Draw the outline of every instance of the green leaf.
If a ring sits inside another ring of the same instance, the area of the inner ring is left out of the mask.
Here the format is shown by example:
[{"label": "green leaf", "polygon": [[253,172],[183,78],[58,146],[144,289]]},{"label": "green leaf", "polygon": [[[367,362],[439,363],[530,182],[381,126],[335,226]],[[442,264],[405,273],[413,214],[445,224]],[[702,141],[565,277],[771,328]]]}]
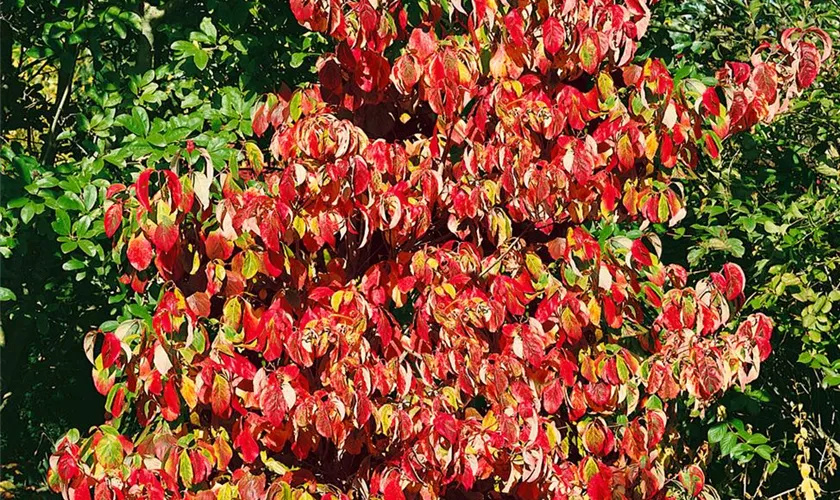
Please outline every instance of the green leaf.
[{"label": "green leaf", "polygon": [[840,385],[840,374],[830,369],[826,369],[824,377],[822,381],[824,385],[828,387],[832,387]]},{"label": "green leaf", "polygon": [[200,70],[204,70],[206,67],[209,60],[209,56],[208,56],[207,52],[199,48],[193,55],[193,60],[196,67]]},{"label": "green leaf", "polygon": [[11,209],[15,209],[20,208],[31,202],[29,198],[25,196],[19,197],[9,201],[7,204],[7,208]]},{"label": "green leaf", "polygon": [[753,434],[747,439],[747,443],[751,445],[760,445],[768,442],[768,441],[767,437],[761,434]]},{"label": "green leaf", "polygon": [[821,163],[814,168],[820,174],[829,177],[836,177],[840,176],[840,171],[837,169]]},{"label": "green leaf", "polygon": [[728,431],[728,427],[725,423],[721,423],[709,429],[707,435],[710,443],[717,443],[721,441],[726,435]]},{"label": "green leaf", "polygon": [[176,56],[183,57],[191,56],[198,48],[192,43],[188,41],[184,40],[179,40],[172,43],[170,47],[176,52]]},{"label": "green leaf", "polygon": [[66,271],[72,271],[82,269],[86,267],[85,263],[76,259],[71,259],[70,261],[63,263],[62,268]]},{"label": "green leaf", "polygon": [[16,295],[9,289],[4,287],[0,287],[0,302],[12,301],[16,301]]},{"label": "green leaf", "polygon": [[30,184],[32,181],[32,171],[37,169],[38,163],[36,159],[29,156],[22,155],[16,157],[12,160],[12,164],[18,174],[25,184]]},{"label": "green leaf", "polygon": [[738,458],[743,457],[748,454],[752,454],[754,450],[752,446],[746,443],[737,443],[730,451],[730,456],[737,459]]},{"label": "green leaf", "polygon": [[86,254],[91,257],[94,257],[96,254],[96,245],[88,240],[80,240],[78,243],[79,248]]},{"label": "green leaf", "polygon": [[47,176],[39,178],[35,182],[35,184],[38,188],[45,189],[51,188],[56,186],[60,183],[59,179],[53,176]]},{"label": "green leaf", "polygon": [[645,406],[647,409],[662,410],[663,406],[662,401],[656,395],[651,395],[647,400]]},{"label": "green leaf", "polygon": [[20,214],[21,220],[24,224],[28,224],[30,220],[34,217],[35,213],[35,204],[30,202],[22,208]]},{"label": "green leaf", "polygon": [[210,18],[205,16],[200,23],[200,28],[214,43],[217,38],[217,31]]},{"label": "green leaf", "polygon": [[260,262],[255,253],[251,251],[245,252],[243,265],[242,270],[242,274],[245,279],[249,279],[255,276],[259,269]]},{"label": "green leaf", "polygon": [[52,222],[51,226],[56,233],[62,236],[66,236],[70,234],[71,224],[70,218],[66,211],[57,208],[56,213],[56,220]]},{"label": "green leaf", "polygon": [[89,211],[93,209],[97,201],[97,190],[95,186],[89,183],[85,188],[83,193],[84,197],[84,202],[86,211]]},{"label": "green leaf", "polygon": [[59,197],[56,201],[57,205],[61,208],[66,210],[83,211],[86,209],[76,194],[68,195],[66,194]]},{"label": "green leaf", "polygon": [[131,113],[134,121],[139,127],[139,131],[138,136],[145,137],[148,133],[150,129],[150,122],[147,111],[142,107],[137,106],[133,108]]},{"label": "green leaf", "polygon": [[301,113],[300,104],[301,106],[301,92],[295,92],[289,103],[289,109],[290,115],[293,120],[299,120]]},{"label": "green leaf", "polygon": [[756,447],[754,452],[762,458],[768,461],[772,460],[772,455],[773,449],[769,446],[765,444]]},{"label": "green leaf", "polygon": [[291,55],[290,66],[293,68],[299,68],[303,63],[305,59],[308,54],[304,53],[295,53]]},{"label": "green leaf", "polygon": [[192,487],[192,482],[194,475],[190,459],[186,450],[181,452],[179,460],[179,473],[183,484],[188,488]]},{"label": "green leaf", "polygon": [[728,433],[721,439],[720,444],[720,451],[723,456],[729,456],[733,448],[737,443],[737,434],[733,433]]},{"label": "green leaf", "polygon": [[745,248],[742,241],[739,239],[734,238],[730,238],[726,240],[726,245],[730,253],[737,258],[743,257],[745,253]]},{"label": "green leaf", "polygon": [[80,438],[80,434],[78,430],[79,429],[73,428],[67,432],[65,436],[70,442],[74,444],[78,442]]},{"label": "green leaf", "polygon": [[106,432],[100,440],[95,449],[95,454],[98,462],[107,469],[119,467],[123,460],[123,452],[122,445],[118,438]]}]

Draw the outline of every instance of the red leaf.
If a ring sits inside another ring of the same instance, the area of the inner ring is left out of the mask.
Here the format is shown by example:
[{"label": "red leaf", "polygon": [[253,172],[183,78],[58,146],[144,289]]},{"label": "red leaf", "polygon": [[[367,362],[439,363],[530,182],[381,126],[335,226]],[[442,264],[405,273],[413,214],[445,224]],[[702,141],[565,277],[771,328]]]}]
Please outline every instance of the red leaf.
[{"label": "red leaf", "polygon": [[635,162],[635,155],[629,135],[625,134],[624,133],[618,141],[616,148],[619,160],[624,169],[629,169],[633,167]]},{"label": "red leaf", "polygon": [[743,294],[745,285],[745,275],[740,266],[734,263],[728,263],[723,266],[723,272],[726,282],[726,297],[729,301],[733,301]]},{"label": "red leaf", "polygon": [[705,485],[705,476],[703,471],[696,465],[691,465],[680,471],[679,478],[681,484],[692,497],[696,497],[699,496]]},{"label": "red leaf", "polygon": [[820,55],[817,48],[813,44],[806,42],[799,42],[798,56],[799,60],[796,75],[797,86],[801,89],[809,87],[815,80],[820,69],[821,63]]},{"label": "red leaf", "polygon": [[565,42],[566,33],[562,23],[555,17],[549,17],[543,24],[543,40],[546,51],[553,56],[562,49]]},{"label": "red leaf", "polygon": [[702,103],[707,113],[711,114],[715,116],[720,116],[721,110],[721,104],[717,94],[717,87],[709,87],[703,94],[702,99]]},{"label": "red leaf", "polygon": [[139,233],[138,235],[132,238],[129,242],[127,250],[127,256],[131,265],[138,271],[143,271],[148,267],[152,259],[152,246],[143,233]]},{"label": "red leaf", "polygon": [[174,247],[178,239],[179,233],[179,228],[172,220],[165,219],[156,226],[153,236],[153,241],[156,248],[162,253],[167,253]]},{"label": "red leaf", "polygon": [[167,183],[167,187],[169,191],[172,203],[171,206],[174,211],[180,206],[183,194],[183,189],[180,180],[175,172],[171,170],[163,170]]},{"label": "red leaf", "polygon": [[750,82],[757,95],[762,96],[768,104],[776,102],[778,81],[777,78],[777,72],[774,66],[769,63],[760,63],[754,69],[751,76]]},{"label": "red leaf", "polygon": [[579,51],[579,56],[582,68],[589,74],[596,74],[602,58],[598,34],[593,29],[589,28],[584,32]]},{"label": "red leaf", "polygon": [[400,485],[398,476],[393,475],[389,477],[386,481],[385,485],[383,489],[384,500],[405,500],[405,495],[404,497],[403,491]]},{"label": "red leaf", "polygon": [[122,415],[124,409],[125,399],[125,387],[118,387],[112,400],[111,405],[109,411],[113,417],[118,418]]},{"label": "red leaf", "polygon": [[240,500],[261,500],[266,499],[265,486],[266,480],[264,475],[256,476],[248,473],[240,479],[237,485]]},{"label": "red leaf", "polygon": [[263,414],[269,421],[273,425],[278,427],[282,425],[287,411],[286,401],[275,376],[270,376],[271,383],[265,387],[260,394],[259,401]]},{"label": "red leaf", "polygon": [[408,44],[408,49],[412,51],[419,61],[423,62],[436,51],[438,44],[434,32],[426,32],[419,28],[415,28],[411,33]]},{"label": "red leaf", "polygon": [[642,241],[643,240],[634,240],[631,247],[631,252],[632,256],[635,261],[643,266],[651,266],[652,262],[651,255],[649,251]]},{"label": "red leaf", "polygon": [[587,424],[582,436],[584,447],[588,452],[594,455],[602,457],[612,452],[614,447],[614,439],[612,433],[600,419],[596,419]]},{"label": "red leaf", "polygon": [[258,136],[262,136],[267,129],[269,124],[269,114],[270,110],[267,109],[265,103],[261,103],[255,110],[252,120],[252,131]]},{"label": "red leaf", "polygon": [[170,377],[165,384],[163,392],[164,404],[161,409],[161,413],[164,419],[168,421],[174,421],[180,416],[180,399],[177,392],[174,379]]},{"label": "red leaf", "polygon": [[411,54],[406,54],[397,59],[392,69],[391,79],[395,85],[402,93],[407,94],[416,84],[420,80],[422,69]]},{"label": "red leaf", "polygon": [[63,481],[70,482],[80,472],[75,458],[69,453],[63,453],[59,458],[57,467],[59,475]]},{"label": "red leaf", "polygon": [[716,160],[720,155],[718,145],[713,136],[714,132],[708,132],[704,134],[705,145],[710,157]]},{"label": "red leaf", "polygon": [[77,486],[70,489],[71,494],[70,495],[71,500],[91,500],[90,489],[87,483],[87,479],[82,479]]},{"label": "red leaf", "polygon": [[366,92],[372,92],[381,90],[385,88],[389,80],[390,72],[390,63],[381,55],[372,51],[364,51],[358,58],[354,74],[356,84],[362,90]]},{"label": "red leaf", "polygon": [[240,454],[243,460],[247,463],[251,463],[256,459],[259,454],[259,447],[251,432],[250,426],[244,424],[242,428],[234,441],[234,446],[240,450]]},{"label": "red leaf", "polygon": [[209,317],[211,313],[211,309],[210,298],[206,292],[197,292],[187,297],[187,304],[193,314],[200,317]]},{"label": "red leaf", "polygon": [[104,220],[104,226],[106,235],[110,238],[114,235],[120,226],[123,218],[123,208],[121,203],[114,203],[105,211]]},{"label": "red leaf", "polygon": [[155,171],[151,169],[147,169],[140,174],[135,185],[135,190],[137,198],[142,207],[148,212],[151,212],[149,194],[149,188],[150,176]]},{"label": "red leaf", "polygon": [[117,194],[123,192],[126,188],[126,186],[120,183],[115,183],[110,185],[107,189],[106,194],[106,199],[109,200],[113,198]]},{"label": "red leaf", "polygon": [[543,390],[543,402],[545,410],[548,414],[555,414],[559,409],[563,403],[565,395],[565,390],[562,382],[559,378],[551,381]]},{"label": "red leaf", "polygon": [[587,485],[587,492],[591,500],[612,500],[612,489],[610,485],[611,481],[611,473],[607,467],[603,465],[600,465],[600,469],[598,473],[593,476],[590,479]]},{"label": "red leaf", "polygon": [[210,232],[205,241],[205,250],[209,259],[214,260],[219,259],[224,260],[228,260],[232,255],[234,248],[233,242],[227,240],[221,233],[222,232],[216,230]]},{"label": "red leaf", "polygon": [[455,417],[447,413],[440,413],[435,417],[434,424],[435,431],[441,436],[452,444],[456,444],[458,441],[458,433],[459,427]]},{"label": "red leaf", "polygon": [[212,388],[211,401],[212,410],[214,414],[222,418],[228,418],[230,415],[231,391],[230,385],[226,378],[217,373],[214,377]]},{"label": "red leaf", "polygon": [[512,9],[504,18],[504,22],[514,46],[519,47],[525,46],[526,44],[524,32],[524,22],[519,9]]},{"label": "red leaf", "polygon": [[121,343],[114,333],[109,332],[104,334],[104,339],[102,349],[102,363],[104,368],[110,368],[119,357],[121,350]]}]

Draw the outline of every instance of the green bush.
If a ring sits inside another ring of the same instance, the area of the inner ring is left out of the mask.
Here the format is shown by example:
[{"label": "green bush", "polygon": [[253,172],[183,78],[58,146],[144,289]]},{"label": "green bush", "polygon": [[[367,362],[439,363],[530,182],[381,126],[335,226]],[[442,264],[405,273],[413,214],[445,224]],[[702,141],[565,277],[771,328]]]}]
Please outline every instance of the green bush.
[{"label": "green bush", "polygon": [[[748,283],[746,312],[763,311],[775,320],[774,353],[758,380],[746,392],[730,394],[708,418],[706,426],[693,429],[698,443],[707,438],[713,443],[709,456],[711,480],[725,496],[749,498],[795,492],[802,494],[837,491],[840,487],[835,471],[840,452],[840,430],[836,418],[840,381],[840,187],[837,141],[840,133],[840,68],[831,64],[820,77],[820,84],[809,90],[788,115],[768,126],[757,126],[753,132],[735,138],[719,162],[703,164],[687,183],[689,213],[685,231],[667,235],[684,246],[669,259],[700,269],[713,269],[725,261],[736,261],[744,268]],[[665,1],[656,8],[651,49],[674,67],[713,66],[721,60],[748,58],[752,40],[773,39],[787,26],[818,26],[830,34],[836,46],[840,38],[840,6],[833,2],[805,2]]]},{"label": "green bush", "polygon": [[114,287],[118,277],[103,223],[103,203],[107,186],[115,182],[129,183],[141,168],[170,161],[190,141],[206,151],[218,169],[230,160],[229,144],[246,141],[251,133],[250,112],[257,95],[281,79],[293,83],[308,80],[312,74],[299,68],[324,43],[319,36],[304,34],[284,1],[65,2],[19,0],[2,3],[2,141],[0,145],[0,250],[2,271],[0,344],[2,348],[2,423],[3,490],[32,491],[41,489],[52,444],[69,427],[85,428],[101,422],[103,401],[90,384],[90,369],[80,345],[85,333],[116,317],[145,316],[150,304],[126,296],[127,287]]}]

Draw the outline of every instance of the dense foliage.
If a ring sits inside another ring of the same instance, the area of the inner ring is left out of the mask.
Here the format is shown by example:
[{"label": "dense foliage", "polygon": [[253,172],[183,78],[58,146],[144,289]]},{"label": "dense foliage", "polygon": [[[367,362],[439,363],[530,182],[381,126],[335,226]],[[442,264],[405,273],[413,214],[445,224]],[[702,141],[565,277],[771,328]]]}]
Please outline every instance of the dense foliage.
[{"label": "dense foliage", "polygon": [[[840,482],[835,474],[840,451],[837,417],[838,321],[836,301],[840,298],[837,264],[840,211],[836,145],[838,73],[834,65],[821,76],[822,84],[805,93],[792,112],[768,127],[760,127],[732,141],[722,163],[701,166],[696,179],[687,180],[689,213],[685,233],[662,236],[678,238],[689,247],[676,245],[666,259],[704,268],[735,258],[750,278],[746,311],[765,311],[776,323],[775,351],[758,382],[749,390],[724,397],[704,427],[688,429],[698,447],[706,439],[714,443],[706,459],[711,467],[707,471],[724,496],[748,498],[763,495],[792,494],[833,497],[840,491]],[[747,57],[745,50],[753,40],[774,37],[787,25],[819,25],[837,42],[840,14],[834,2],[693,2],[666,3],[656,10],[651,48],[679,73],[723,59]]]},{"label": "dense foliage", "polygon": [[[387,5],[294,3],[292,9],[299,22],[336,40],[336,50],[318,59],[319,85],[267,96],[251,117],[257,136],[273,127],[269,160],[248,141],[218,174],[208,149],[191,141],[158,171],[153,160],[130,187],[116,182],[108,190],[103,227],[128,265],[122,279],[138,294],[161,283],[155,314],[87,335],[85,345],[110,421],[85,438],[70,433],[51,457],[50,484],[69,498],[106,497],[271,497],[293,487],[295,497],[315,493],[329,499],[354,490],[395,499],[416,495],[431,498],[467,491],[564,498],[585,493],[592,499],[706,493],[703,473],[690,455],[662,453],[680,439],[673,431],[682,393],[697,414],[730,386],[749,384],[770,352],[771,320],[761,313],[738,319],[746,278],[735,263],[689,287],[685,268],[660,263],[661,245],[650,224],[676,225],[685,215],[675,178],[696,165],[701,152],[717,159],[722,140],[788,109],[790,99],[812,84],[832,45],[819,29],[786,29],[777,45],[761,44],[748,63],[727,63],[710,87],[692,79],[674,80],[657,59],[631,65],[637,42],[648,26],[651,11],[641,3],[487,8],[477,3],[469,14],[458,6],[434,5],[418,16],[395,2]],[[144,432],[128,437],[118,431],[124,417],[134,419]],[[397,39],[403,41],[390,60],[383,55]]]},{"label": "dense foliage", "polygon": [[[45,104],[4,110],[11,147],[4,148],[5,270],[30,268],[34,255],[46,264],[34,273],[4,274],[4,329],[25,381],[3,387],[29,387],[10,399],[13,408],[35,407],[44,393],[70,402],[86,382],[44,389],[42,358],[82,378],[81,331],[100,325],[84,342],[109,419],[85,438],[73,430],[57,444],[50,484],[66,493],[147,498],[151,493],[218,498],[287,491],[295,497],[345,491],[460,496],[465,489],[525,496],[584,493],[595,499],[615,490],[628,496],[712,494],[704,476],[726,497],[794,491],[817,496],[839,450],[829,423],[838,364],[831,305],[836,299],[837,213],[832,116],[834,69],[775,126],[761,126],[811,83],[830,43],[819,31],[782,29],[817,24],[835,35],[832,7],[666,1],[651,12],[637,1],[619,7],[567,2],[517,9],[504,5],[345,6],[291,2],[297,20],[335,40],[336,50],[317,61],[319,85],[292,92],[285,87],[254,102],[252,94],[307,75],[282,69],[299,66],[321,35],[294,31],[274,5],[250,3],[251,10],[173,1],[170,5],[87,5],[85,11],[17,10],[22,94]],[[66,110],[30,64],[58,69],[83,32],[92,41],[70,52],[82,55]],[[162,25],[150,77],[144,69],[144,20]],[[747,47],[781,38],[767,59],[749,67],[721,61],[751,59]],[[790,392],[789,381],[810,384],[799,359],[818,370],[815,387]],[[101,24],[116,19],[130,28],[119,42]],[[700,280],[672,263],[722,271]],[[21,21],[37,13],[46,36]],[[162,15],[188,7],[198,14],[191,19]],[[44,152],[51,133],[58,148],[55,162]],[[79,91],[82,71],[91,76],[93,88]],[[29,429],[42,425],[41,409],[29,416]],[[778,324],[768,360],[769,321]],[[98,422],[89,415],[57,427]],[[37,339],[16,335],[37,324]],[[78,20],[53,26],[50,15]],[[8,129],[6,115],[25,117]],[[638,55],[636,41],[650,31]]]},{"label": "dense foliage", "polygon": [[102,420],[102,400],[90,384],[90,368],[80,347],[85,333],[114,319],[148,315],[152,310],[146,298],[129,296],[117,281],[119,275],[102,222],[106,187],[113,182],[129,182],[140,165],[163,158],[171,159],[187,138],[204,147],[221,164],[226,145],[251,136],[250,113],[256,94],[275,87],[275,74],[287,73],[289,85],[313,77],[300,66],[322,39],[298,27],[285,1],[250,1],[200,2],[180,0],[161,2],[25,1],[2,2],[2,115],[0,241],[2,261],[2,426],[3,488],[42,484],[47,470],[45,459],[57,439],[70,427],[86,428]]}]

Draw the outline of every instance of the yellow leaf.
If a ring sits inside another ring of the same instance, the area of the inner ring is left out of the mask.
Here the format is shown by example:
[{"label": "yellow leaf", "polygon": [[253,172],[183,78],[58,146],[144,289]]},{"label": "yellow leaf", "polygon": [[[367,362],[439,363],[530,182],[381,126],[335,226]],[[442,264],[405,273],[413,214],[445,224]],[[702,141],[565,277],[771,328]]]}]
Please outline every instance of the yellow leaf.
[{"label": "yellow leaf", "polygon": [[301,238],[305,235],[306,229],[306,224],[303,218],[299,216],[295,216],[293,223],[294,228]]},{"label": "yellow leaf", "polygon": [[383,434],[389,434],[393,413],[393,407],[389,404],[385,404],[387,405],[382,406],[377,413],[379,426]]},{"label": "yellow leaf", "polygon": [[645,154],[648,160],[652,161],[658,149],[659,144],[658,139],[655,132],[651,132],[646,138],[645,143]]},{"label": "yellow leaf", "polygon": [[553,450],[561,438],[561,435],[556,427],[553,422],[548,422],[546,426],[546,432],[550,448]]},{"label": "yellow leaf", "polygon": [[341,305],[343,301],[344,291],[341,290],[334,292],[331,298],[331,304],[332,308],[335,312],[339,312]]},{"label": "yellow leaf", "polygon": [[593,297],[588,304],[588,308],[590,316],[590,321],[596,325],[600,323],[601,313],[601,308],[597,300]]},{"label": "yellow leaf", "polygon": [[248,141],[245,145],[245,149],[246,157],[254,170],[258,174],[261,172],[265,164],[263,152],[255,142]]},{"label": "yellow leaf", "polygon": [[234,487],[228,483],[221,486],[216,493],[216,498],[219,500],[234,500]]},{"label": "yellow leaf", "polygon": [[448,386],[443,388],[442,394],[446,400],[452,410],[453,409],[458,408],[460,404],[460,400],[457,391],[452,387]]},{"label": "yellow leaf", "polygon": [[496,430],[498,427],[497,419],[492,411],[489,411],[485,416],[482,423],[482,430]]}]

